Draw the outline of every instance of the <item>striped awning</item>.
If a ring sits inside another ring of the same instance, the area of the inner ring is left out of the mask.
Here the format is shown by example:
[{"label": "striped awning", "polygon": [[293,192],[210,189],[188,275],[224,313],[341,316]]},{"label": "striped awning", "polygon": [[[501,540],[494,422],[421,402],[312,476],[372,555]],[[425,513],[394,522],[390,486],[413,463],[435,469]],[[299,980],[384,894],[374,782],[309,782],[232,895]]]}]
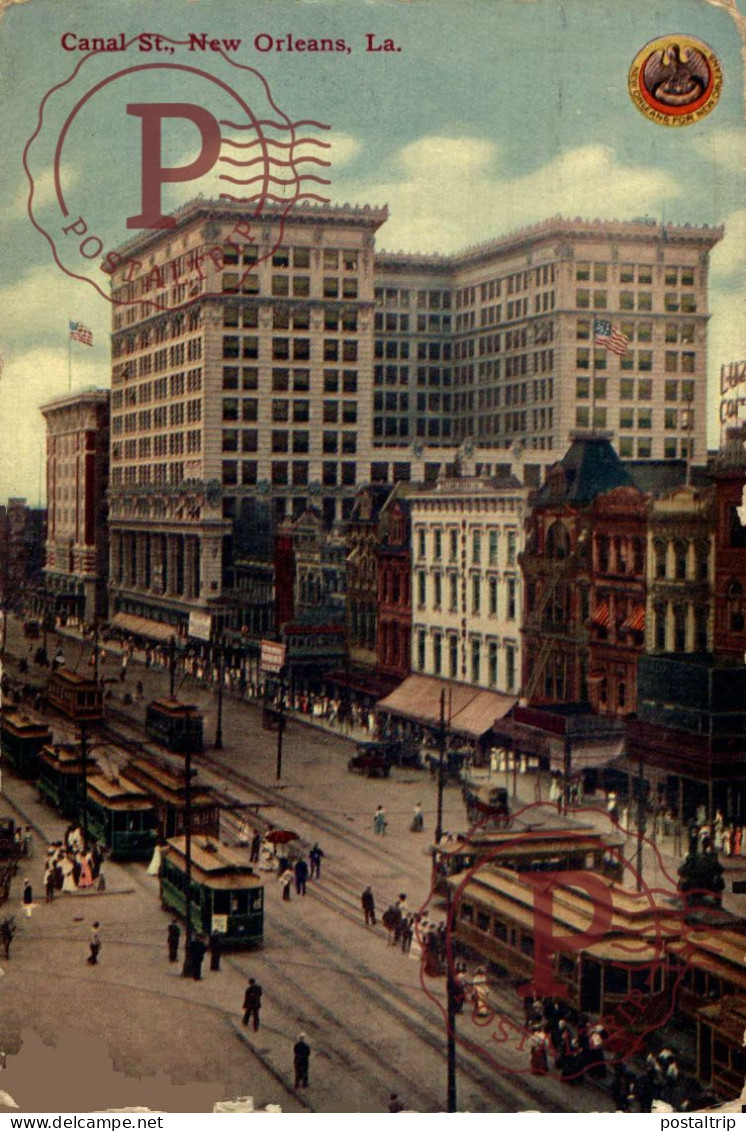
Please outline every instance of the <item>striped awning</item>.
[{"label": "striped awning", "polygon": [[146,618],[120,612],[115,615],[111,622],[112,626],[135,635],[166,642],[178,632],[175,626]]},{"label": "striped awning", "polygon": [[593,624],[604,629],[609,627],[611,618],[610,613],[609,604],[605,602],[596,607],[591,619]]},{"label": "striped awning", "polygon": [[631,613],[622,624],[620,628],[621,632],[627,631],[644,632],[645,628],[645,607],[641,605],[635,607]]}]

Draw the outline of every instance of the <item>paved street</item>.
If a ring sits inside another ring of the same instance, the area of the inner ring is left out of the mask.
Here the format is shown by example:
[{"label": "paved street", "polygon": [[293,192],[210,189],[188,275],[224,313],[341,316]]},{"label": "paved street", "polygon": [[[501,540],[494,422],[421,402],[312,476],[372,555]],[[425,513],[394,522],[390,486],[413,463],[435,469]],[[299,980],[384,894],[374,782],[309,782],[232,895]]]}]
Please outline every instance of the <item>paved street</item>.
[{"label": "paved street", "polygon": [[[224,750],[197,759],[201,776],[243,803],[258,803],[261,819],[293,828],[308,845],[318,840],[325,852],[321,883],[310,885],[309,896],[282,903],[276,878],[267,875],[265,945],[255,954],[235,952],[224,957],[220,974],[206,973],[201,983],[183,979],[167,962],[165,936],[168,917],[160,910],[156,880],[140,865],[106,865],[106,895],[64,895],[23,919],[19,906],[22,872],[12,890],[18,928],[4,982],[7,1046],[20,1034],[33,1050],[31,1031],[58,1040],[58,1056],[65,1056],[65,1038],[75,1031],[97,1042],[102,1072],[70,1075],[75,1100],[67,1109],[101,1106],[102,1081],[115,1078],[105,1064],[104,1047],[117,1071],[117,1087],[105,1088],[106,1107],[138,1102],[173,1110],[206,1110],[220,1097],[251,1093],[258,1103],[279,1102],[284,1110],[383,1111],[393,1090],[418,1111],[443,1109],[446,1085],[442,979],[423,978],[416,946],[410,956],[388,945],[384,929],[364,927],[358,898],[365,884],[373,885],[379,913],[403,891],[412,910],[429,905],[430,845],[435,822],[436,788],[424,772],[394,769],[388,780],[370,780],[346,771],[351,747],[347,739],[291,720],[286,733],[282,783],[275,783],[275,734],[262,730],[258,708],[224,698]],[[527,1075],[527,1049],[507,1052],[503,1074],[480,1052],[486,1038],[466,1013],[459,1020],[460,1034],[474,1047],[459,1047],[459,1106],[465,1110],[607,1110],[612,1106],[606,1093],[590,1083],[575,1088]],[[59,838],[64,824],[37,801],[35,788],[6,775],[3,794],[33,823],[39,834],[27,872],[40,894],[44,841]],[[143,717],[145,700],[167,691],[167,675],[132,663],[124,686],[115,683],[109,705],[120,711],[123,691],[144,680],[144,701],[133,705],[133,715]],[[262,1027],[255,1038],[239,1025],[243,989],[250,974],[265,988]],[[292,1044],[302,1028],[312,1048],[311,1087],[299,1097],[292,1090]],[[459,788],[445,789],[443,828],[461,830],[467,825]],[[94,917],[103,924],[102,966],[92,969],[85,964],[87,932]],[[207,739],[212,739],[216,719],[214,695],[186,685],[180,694],[205,709]],[[518,998],[508,987],[492,986],[493,1000],[506,1016],[515,1016]],[[85,666],[91,646],[67,639],[63,645],[70,666]],[[420,800],[426,817],[424,835],[409,832],[412,808]],[[379,803],[387,810],[386,837],[373,836],[372,814]],[[9,650],[28,650],[15,625],[10,626]],[[229,813],[224,829],[235,831],[237,816]],[[430,917],[441,920],[444,910],[433,904]],[[10,1092],[15,1059],[5,1078]]]}]

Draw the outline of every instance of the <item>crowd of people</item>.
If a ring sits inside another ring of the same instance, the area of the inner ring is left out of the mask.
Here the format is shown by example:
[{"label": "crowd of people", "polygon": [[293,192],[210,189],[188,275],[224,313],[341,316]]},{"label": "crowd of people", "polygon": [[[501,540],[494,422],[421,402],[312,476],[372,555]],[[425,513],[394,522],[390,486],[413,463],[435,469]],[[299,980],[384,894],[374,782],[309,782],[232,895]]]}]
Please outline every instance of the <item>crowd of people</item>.
[{"label": "crowd of people", "polygon": [[104,878],[101,870],[104,858],[104,854],[96,841],[87,843],[82,830],[79,826],[72,824],[66,829],[63,841],[52,842],[48,848],[44,871],[44,884],[47,902],[51,902],[58,892],[72,892],[96,887],[99,891],[104,890]]}]

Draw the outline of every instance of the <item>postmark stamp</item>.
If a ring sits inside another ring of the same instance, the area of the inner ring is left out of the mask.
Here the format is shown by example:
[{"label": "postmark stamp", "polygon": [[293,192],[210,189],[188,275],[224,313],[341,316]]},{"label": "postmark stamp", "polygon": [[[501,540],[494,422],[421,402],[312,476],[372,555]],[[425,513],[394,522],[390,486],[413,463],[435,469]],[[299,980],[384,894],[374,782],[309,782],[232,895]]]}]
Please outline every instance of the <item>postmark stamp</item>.
[{"label": "postmark stamp", "polygon": [[[228,253],[233,271],[236,253],[243,270],[238,286],[282,241],[284,223],[291,210],[308,202],[327,203],[328,125],[315,119],[292,120],[277,104],[263,75],[256,68],[237,62],[219,43],[206,60],[194,56],[192,42],[158,35],[159,58],[134,56],[130,65],[121,65],[128,58],[105,48],[83,53],[68,78],[52,87],[40,102],[37,124],[24,149],[24,167],[29,182],[28,215],[34,227],[46,239],[55,263],[69,278],[86,283],[114,305],[132,305],[146,296],[153,311],[177,309],[221,286],[220,276]],[[157,264],[142,253],[142,234],[176,228],[175,211],[198,196],[213,198],[236,216],[235,228],[227,238],[222,230],[187,252]],[[142,35],[118,46],[116,51],[141,50]],[[262,245],[259,256],[240,255],[249,244]],[[125,232],[133,233],[131,255],[121,241]],[[273,220],[270,245],[262,221]],[[116,124],[118,144],[112,146],[109,135]],[[108,285],[116,273],[117,287]]]},{"label": "postmark stamp", "polygon": [[608,1068],[644,1057],[649,1037],[673,1019],[690,976],[689,957],[720,912],[709,900],[710,892],[682,888],[668,869],[656,843],[607,814],[599,827],[598,810],[572,809],[570,821],[558,822],[555,806],[536,802],[522,807],[504,828],[491,828],[482,821],[452,843],[442,842],[434,857],[433,883],[428,908],[421,912],[426,921],[437,901],[446,897],[446,921],[440,931],[420,929],[422,953],[421,985],[441,1012],[457,1043],[490,1062],[499,1073],[511,1075],[553,1075],[567,1082],[605,1074]]}]

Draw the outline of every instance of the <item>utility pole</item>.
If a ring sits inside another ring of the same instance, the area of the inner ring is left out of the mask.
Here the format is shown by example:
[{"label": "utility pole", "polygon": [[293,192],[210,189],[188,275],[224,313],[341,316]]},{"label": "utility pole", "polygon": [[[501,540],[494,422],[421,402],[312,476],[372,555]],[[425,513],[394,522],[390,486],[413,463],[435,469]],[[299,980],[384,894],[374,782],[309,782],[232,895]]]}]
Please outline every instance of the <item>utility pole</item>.
[{"label": "utility pole", "polygon": [[285,723],[284,712],[284,705],[285,689],[283,669],[281,668],[279,674],[280,680],[279,699],[278,722],[277,749],[276,772],[276,780],[280,782],[282,774],[282,765],[283,735]]},{"label": "utility pole", "polygon": [[192,977],[191,948],[192,935],[191,912],[191,845],[192,803],[191,780],[191,760],[192,756],[190,744],[187,743],[184,765],[185,777],[184,806],[185,856],[185,947],[182,977]]},{"label": "utility pole", "polygon": [[438,766],[437,811],[435,834],[435,845],[439,843],[442,837],[443,797],[445,778],[446,738],[445,707],[445,690],[441,690],[440,697],[440,712],[438,732],[438,741],[439,755]]},{"label": "utility pole", "polygon": [[222,645],[220,644],[218,658],[218,678],[217,701],[217,724],[214,744],[214,748],[218,750],[223,750],[222,724],[223,702],[223,685],[224,663],[224,654]]},{"label": "utility pole", "polygon": [[93,654],[94,682],[98,691],[99,677],[99,630],[98,619],[94,617],[94,650]]},{"label": "utility pole", "polygon": [[457,1111],[456,1066],[456,989],[454,975],[449,961],[446,980],[447,995],[447,1113],[453,1113]]},{"label": "utility pole", "polygon": [[170,686],[169,695],[171,700],[174,700],[175,696],[175,648],[176,642],[175,637],[173,634],[170,638],[169,647],[169,668]]}]

